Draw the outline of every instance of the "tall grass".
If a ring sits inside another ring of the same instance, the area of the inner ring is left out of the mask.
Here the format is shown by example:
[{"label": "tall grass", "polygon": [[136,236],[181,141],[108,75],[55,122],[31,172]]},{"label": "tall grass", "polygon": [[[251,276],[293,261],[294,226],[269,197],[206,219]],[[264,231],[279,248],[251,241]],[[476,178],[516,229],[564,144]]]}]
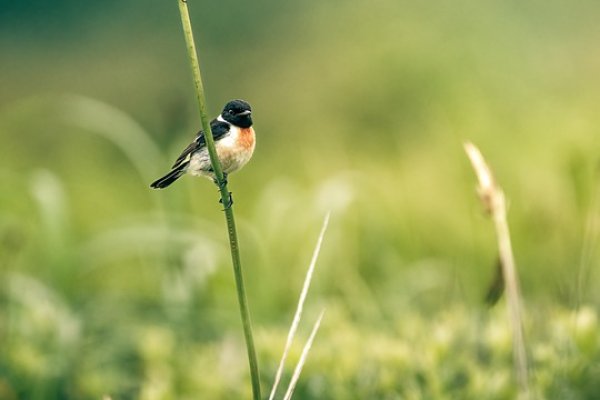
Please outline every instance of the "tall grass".
[{"label": "tall grass", "polygon": [[[471,200],[472,174],[459,147],[463,133],[494,153],[487,154],[511,203],[508,215],[512,243],[528,312],[522,315],[526,329],[530,390],[548,400],[596,399],[600,390],[598,199],[593,200],[598,149],[597,2],[549,2],[543,7],[512,2],[481,3],[351,2],[245,2],[236,14],[228,2],[215,2],[191,15],[202,38],[203,70],[212,75],[207,88],[212,105],[237,95],[253,100],[260,136],[257,158],[232,182],[243,197],[236,206],[248,291],[259,326],[254,328],[263,384],[272,380],[288,335],[289,312],[297,302],[297,288],[314,244],[314,230],[326,210],[332,208],[337,222],[329,228],[319,263],[329,266],[316,273],[304,314],[318,316],[322,302],[327,302],[327,314],[294,391],[294,399],[516,399],[520,390],[515,378],[513,333],[505,301],[487,311],[484,321],[472,317],[480,309],[481,287],[490,279],[489,258],[497,249],[494,231]],[[221,212],[213,203],[214,187],[189,179],[159,197],[146,187],[197,125],[184,110],[189,88],[178,28],[168,16],[172,1],[140,11],[138,3],[126,9],[62,23],[62,6],[49,2],[53,14],[31,20],[11,17],[11,10],[28,10],[25,2],[7,7],[6,17],[19,23],[17,29],[4,26],[0,128],[0,398],[5,399],[136,398],[251,399],[244,347]],[[288,383],[303,352],[302,343],[293,342],[281,380]],[[53,21],[61,37],[30,35],[48,20]],[[81,93],[88,97],[65,97],[52,91]],[[19,100],[42,91],[43,101]],[[569,170],[572,159],[580,168],[575,175]]]},{"label": "tall grass", "polygon": [[[122,175],[129,173],[131,179],[119,182],[108,169],[88,173],[108,201],[116,186],[124,195],[112,209],[112,219],[82,235],[79,208],[92,200],[74,189],[86,183],[75,181],[53,164],[43,174],[21,174],[1,193],[2,209],[0,231],[3,264],[0,303],[0,353],[0,381],[7,399],[99,398],[107,392],[114,398],[138,397],[160,387],[173,397],[249,398],[245,369],[238,364],[246,349],[236,343],[237,320],[227,311],[234,306],[229,271],[219,267],[227,264],[227,247],[219,242],[220,220],[211,221],[209,213],[202,218],[187,209],[169,210],[173,224],[165,228],[152,210],[144,212],[126,207],[137,192],[151,198],[128,157]],[[264,317],[271,322],[260,327],[257,342],[264,376],[274,376],[289,332],[280,326],[281,316],[294,301],[289,277],[302,266],[290,262],[314,247],[310,228],[323,206],[334,206],[340,222],[330,227],[320,261],[331,264],[312,285],[313,295],[328,299],[327,324],[323,324],[293,393],[295,399],[383,398],[391,396],[413,398],[515,399],[512,333],[502,306],[492,310],[482,330],[474,329],[473,310],[465,294],[450,297],[451,264],[419,247],[428,258],[416,263],[400,256],[408,252],[402,245],[405,241],[418,246],[420,219],[406,221],[390,193],[378,191],[368,174],[334,175],[312,187],[271,178],[258,190],[258,198],[239,234],[250,243],[245,253],[262,279],[250,281]],[[600,342],[597,307],[585,302],[576,313],[557,304],[531,299],[540,312],[527,314],[529,360],[537,373],[530,377],[531,391],[549,399],[592,398],[600,388],[596,366],[600,360]],[[56,273],[36,243],[51,243],[66,243],[65,281],[48,279]],[[412,236],[403,234],[402,226],[390,227],[373,208],[373,193],[382,195],[381,209],[412,227]],[[183,250],[165,267],[164,260],[155,256],[163,247]],[[302,359],[302,345],[293,344],[288,354],[288,364],[295,365]],[[352,297],[370,290],[372,307],[361,309]],[[110,140],[115,152],[102,156],[108,166],[121,147]],[[434,227],[426,224],[430,246],[435,245]],[[280,191],[282,195],[275,209],[267,200]],[[81,140],[89,130],[78,124],[76,140]],[[101,114],[96,123],[113,121],[112,113]],[[281,379],[292,378],[295,370],[285,368]],[[84,213],[87,222],[99,220],[98,214]],[[518,213],[511,213],[513,224],[523,223]],[[358,267],[360,257],[368,262],[368,269]],[[30,110],[28,119],[39,119],[37,112]],[[340,280],[341,273],[351,274],[352,280]],[[24,237],[17,248],[15,231]],[[58,101],[46,105],[56,113]],[[308,312],[320,313],[309,301]],[[48,127],[55,123],[50,119],[43,120]],[[91,153],[96,147],[80,147]]]}]

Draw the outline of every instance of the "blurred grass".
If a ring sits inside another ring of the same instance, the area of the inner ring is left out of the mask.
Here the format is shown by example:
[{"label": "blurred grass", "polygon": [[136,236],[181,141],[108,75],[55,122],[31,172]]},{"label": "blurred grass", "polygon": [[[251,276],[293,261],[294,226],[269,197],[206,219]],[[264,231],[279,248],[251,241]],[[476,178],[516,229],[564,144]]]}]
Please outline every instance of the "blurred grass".
[{"label": "blurred grass", "polygon": [[[526,307],[526,327],[536,389],[543,399],[592,399],[598,391],[598,209],[599,99],[598,6],[595,2],[414,3],[390,1],[281,4],[266,0],[250,3],[232,1],[190,4],[203,58],[209,104],[214,114],[230,98],[242,97],[253,103],[259,142],[253,162],[229,180],[236,199],[241,247],[265,385],[270,384],[322,215],[330,208],[333,212],[311,298],[314,316],[324,303],[328,310],[294,398],[514,398],[510,338],[503,307],[486,312],[480,304],[494,272],[494,237],[474,194],[475,182],[460,144],[467,138],[477,142],[495,169],[509,200],[509,219]],[[160,194],[147,188],[192,137],[198,126],[191,106],[193,98],[175,7],[167,2],[111,2],[100,8],[62,0],[51,13],[42,2],[2,5],[0,32],[0,185],[0,399],[98,398],[107,392],[116,398],[249,398],[233,287],[216,191],[209,182],[188,178]],[[28,7],[39,11],[32,19]]]}]

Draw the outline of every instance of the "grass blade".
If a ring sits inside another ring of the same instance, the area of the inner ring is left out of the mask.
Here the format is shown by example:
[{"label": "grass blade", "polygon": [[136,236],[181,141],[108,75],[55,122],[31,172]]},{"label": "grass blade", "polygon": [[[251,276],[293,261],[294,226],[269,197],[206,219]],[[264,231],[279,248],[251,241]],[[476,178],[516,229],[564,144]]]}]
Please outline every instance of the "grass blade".
[{"label": "grass blade", "polygon": [[290,400],[300,375],[313,342],[315,336],[320,326],[321,321],[324,315],[325,310],[322,310],[315,324],[307,342],[304,347],[299,361],[295,369],[291,380],[286,393],[283,400]]},{"label": "grass blade", "polygon": [[302,315],[303,307],[312,278],[313,273],[322,244],[323,239],[329,223],[330,213],[328,213],[325,217],[313,254],[305,279],[296,310],[287,338],[283,354],[278,367],[272,389],[268,400],[273,400],[283,372],[284,365],[286,360],[298,327]]}]

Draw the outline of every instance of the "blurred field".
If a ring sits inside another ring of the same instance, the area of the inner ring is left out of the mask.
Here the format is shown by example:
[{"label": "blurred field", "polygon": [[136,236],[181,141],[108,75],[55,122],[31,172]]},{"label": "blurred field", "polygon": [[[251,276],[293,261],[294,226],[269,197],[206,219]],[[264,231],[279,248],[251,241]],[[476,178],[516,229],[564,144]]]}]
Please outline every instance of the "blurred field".
[{"label": "blurred field", "polygon": [[[466,139],[477,143],[493,167],[509,199],[509,219],[525,307],[525,328],[535,396],[550,399],[594,399],[600,391],[599,275],[600,161],[600,58],[597,2],[412,3],[403,1],[279,2],[271,0],[206,2],[189,0],[211,115],[231,98],[244,98],[252,104],[259,145],[249,166],[230,178],[264,388],[271,384],[306,268],[325,212],[333,212],[307,305],[308,322],[325,306],[327,311],[294,399],[514,399],[518,393],[513,375],[510,329],[503,300],[490,310],[481,301],[493,276],[496,256],[494,231],[475,195],[475,177],[461,147]],[[0,3],[0,399],[98,399],[107,393],[115,399],[249,399],[250,388],[224,224],[216,190],[209,181],[186,177],[166,191],[150,191],[148,184],[164,172],[199,127],[176,1],[80,3],[75,1]],[[301,352],[301,340],[293,350],[287,378]],[[310,328],[307,322],[300,338],[306,339]]]}]

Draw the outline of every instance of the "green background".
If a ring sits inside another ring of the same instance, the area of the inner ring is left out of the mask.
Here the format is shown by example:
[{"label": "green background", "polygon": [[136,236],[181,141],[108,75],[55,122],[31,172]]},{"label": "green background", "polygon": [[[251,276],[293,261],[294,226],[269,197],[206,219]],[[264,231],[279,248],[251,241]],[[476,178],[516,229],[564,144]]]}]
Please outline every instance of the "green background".
[{"label": "green background", "polygon": [[[420,2],[396,1],[189,1],[210,112],[216,116],[227,99],[242,98],[252,103],[258,142],[253,161],[230,178],[264,391],[268,392],[324,215],[331,210],[331,220],[307,302],[305,318],[286,370],[286,384],[320,309],[327,310],[294,396],[298,399],[513,399],[516,395],[509,322],[503,300],[490,310],[483,303],[497,257],[493,227],[477,198],[475,177],[461,146],[468,139],[480,146],[508,197],[511,233],[524,301],[525,328],[533,394],[542,399],[593,399],[600,391],[599,283],[600,59],[599,4],[593,1]],[[128,399],[249,398],[250,389],[225,227],[216,189],[208,180],[185,177],[165,191],[150,191],[148,184],[164,173],[198,130],[199,120],[176,1],[12,2],[0,1],[0,399]]]}]

